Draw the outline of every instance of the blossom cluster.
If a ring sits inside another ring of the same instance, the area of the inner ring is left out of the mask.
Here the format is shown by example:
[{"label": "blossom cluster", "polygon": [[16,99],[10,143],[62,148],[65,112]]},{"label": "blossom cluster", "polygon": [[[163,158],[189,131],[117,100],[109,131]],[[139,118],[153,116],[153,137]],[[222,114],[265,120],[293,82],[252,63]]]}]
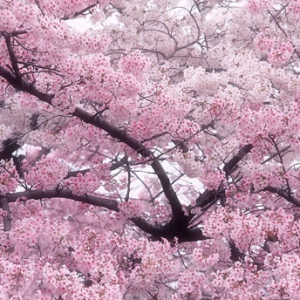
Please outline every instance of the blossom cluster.
[{"label": "blossom cluster", "polygon": [[140,80],[142,80],[144,72],[146,72],[149,67],[149,59],[141,54],[140,52],[136,51],[126,56],[123,56],[119,61],[118,65],[122,72],[126,73],[130,73]]},{"label": "blossom cluster", "polygon": [[123,202],[119,204],[120,214],[122,216],[129,219],[135,217],[140,216],[143,211],[143,204],[139,201],[131,200],[127,202]]},{"label": "blossom cluster", "polygon": [[247,7],[249,11],[253,14],[257,14],[262,12],[262,11],[267,9],[273,4],[273,0],[261,0],[263,1],[257,0],[247,0]]},{"label": "blossom cluster", "polygon": [[18,186],[18,184],[19,176],[15,167],[12,161],[6,162],[2,159],[0,162],[0,192],[3,196],[4,195],[15,190]]},{"label": "blossom cluster", "polygon": [[[3,144],[0,154],[6,159],[0,161],[0,264],[0,299],[178,299],[299,299],[300,179],[298,160],[300,152],[299,31],[296,20],[299,15],[299,1],[280,1],[266,0],[228,1],[222,6],[218,0],[206,1],[183,1],[67,0],[1,1],[0,52],[0,141],[16,138],[21,148],[16,152]],[[79,18],[91,28],[74,28],[72,21]]]},{"label": "blossom cluster", "polygon": [[285,40],[285,41],[280,39],[279,37],[270,37],[267,30],[265,30],[265,32],[260,33],[256,36],[255,41],[254,41],[258,50],[262,53],[266,53],[268,57],[269,62],[273,65],[279,67],[289,61],[294,51],[294,49],[293,45],[289,39]]},{"label": "blossom cluster", "polygon": [[87,193],[96,191],[99,188],[100,184],[99,180],[95,174],[90,173],[92,172],[88,172],[83,175],[82,173],[78,173],[76,177],[71,177],[67,179],[64,180],[64,187],[66,187],[71,190],[72,190],[73,193],[77,195],[81,195]]},{"label": "blossom cluster", "polygon": [[26,180],[28,184],[33,186],[37,189],[41,189],[43,190],[55,188],[63,179],[68,173],[68,168],[66,164],[60,161],[53,157],[52,158],[47,156],[42,156],[42,158],[36,163],[25,176]]}]

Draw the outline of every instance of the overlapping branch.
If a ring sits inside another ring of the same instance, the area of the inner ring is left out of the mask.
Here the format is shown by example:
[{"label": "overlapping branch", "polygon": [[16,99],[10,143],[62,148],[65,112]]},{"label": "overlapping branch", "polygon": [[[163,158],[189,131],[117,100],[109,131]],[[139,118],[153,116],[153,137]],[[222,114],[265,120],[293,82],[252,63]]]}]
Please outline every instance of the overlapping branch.
[{"label": "overlapping branch", "polygon": [[[151,166],[159,180],[164,194],[169,202],[172,212],[172,217],[170,221],[163,226],[155,226],[143,219],[139,217],[132,218],[131,221],[142,230],[150,235],[155,239],[166,238],[170,240],[177,236],[180,241],[193,241],[206,239],[199,228],[189,228],[190,222],[194,216],[191,212],[187,217],[183,211],[182,206],[164,169],[159,161],[150,149],[146,148],[143,143],[132,137],[125,131],[117,127],[109,122],[99,114],[94,115],[81,108],[77,107],[71,115],[85,122],[103,130],[118,141],[126,144],[144,158],[148,158],[152,161]],[[50,191],[28,190],[23,192],[8,194],[2,201],[2,206],[14,201],[21,196],[30,199],[55,198],[64,198],[106,208],[112,211],[119,212],[118,201],[114,200],[87,195],[77,195],[66,189],[59,190],[55,189]],[[26,92],[51,105],[54,95],[41,92],[35,88],[34,84],[28,82],[24,80],[19,72],[17,61],[14,56],[10,40],[12,36],[4,35],[11,59],[12,65],[11,73],[8,69],[0,66],[0,76],[7,80],[7,82],[17,90]],[[222,183],[217,190],[207,190],[196,199],[197,206],[205,209],[220,200],[224,200],[225,196],[225,188]],[[239,162],[250,152],[253,147],[250,143],[241,148],[235,156],[226,163],[223,168],[226,178],[229,178],[237,167]],[[293,198],[290,194],[278,189],[268,186],[265,190],[279,195],[295,205],[300,206],[300,201]],[[75,174],[69,174],[70,177]]]},{"label": "overlapping branch", "polygon": [[[225,196],[225,187],[221,184],[217,190],[207,190],[199,196],[196,200],[197,206],[202,208],[206,208],[220,199]],[[240,149],[237,154],[224,165],[223,170],[225,173],[226,178],[228,178],[232,173],[237,166],[240,161],[250,152],[253,147],[251,144],[247,144]]]},{"label": "overlapping branch", "polygon": [[[140,142],[132,137],[127,133],[107,121],[99,115],[94,116],[80,108],[76,108],[73,116],[78,118],[85,122],[93,125],[104,130],[113,137],[126,144],[142,156],[151,158],[153,162],[151,165],[155,172],[161,184],[164,193],[170,204],[172,211],[172,222],[180,222],[185,218],[182,206],[177,196],[165,171],[159,161],[154,157],[153,153]],[[18,78],[6,69],[0,66],[0,76],[6,79],[15,89],[26,92],[36,97],[40,100],[51,104],[54,95],[40,92],[33,85],[28,83],[22,78]],[[71,193],[72,192],[60,191],[59,197],[72,199],[76,201],[80,201],[96,205],[100,200],[101,206],[114,210],[117,208],[110,203],[103,202],[103,199],[97,200],[97,198],[85,198],[79,197]],[[47,193],[39,191],[27,191],[20,194],[11,194],[8,201],[12,201],[12,197],[19,197],[23,196],[35,199],[36,197],[43,198],[58,197],[57,191],[52,191]],[[146,224],[140,220],[135,219],[136,224]]]},{"label": "overlapping branch", "polygon": [[35,199],[37,200],[47,198],[60,198],[71,199],[75,201],[78,201],[96,206],[103,207],[109,209],[109,210],[119,212],[118,205],[117,201],[101,197],[98,197],[85,194],[83,195],[78,195],[67,189],[61,189],[63,190],[55,189],[52,190],[28,190],[20,192],[12,193],[6,195],[6,200],[7,198],[8,203],[14,202],[19,198],[25,197],[27,199]]},{"label": "overlapping branch", "polygon": [[95,116],[87,112],[80,108],[76,108],[72,116],[75,116],[87,123],[95,126],[104,130],[111,136],[126,144],[142,156],[146,158],[147,157],[154,159],[151,166],[159,179],[165,195],[168,200],[170,205],[172,209],[173,216],[183,216],[182,206],[175,192],[165,171],[160,163],[154,156],[151,150],[147,149],[143,144],[130,136],[127,132],[123,130],[118,128],[104,119],[104,118],[98,115]]},{"label": "overlapping branch", "polygon": [[[50,190],[29,190],[21,192],[12,193],[8,194],[0,199],[0,203],[3,210],[7,212],[6,216],[4,218],[4,226],[6,231],[9,231],[11,226],[10,210],[9,209],[8,203],[14,202],[18,199],[33,199],[37,200],[44,199],[62,198],[89,204],[94,206],[101,207],[105,208],[111,211],[119,212],[118,201],[102,197],[98,197],[85,194],[79,195],[74,194],[71,190],[65,189],[60,190],[58,189],[54,189]],[[153,240],[160,240],[161,238],[165,238],[172,241],[175,236],[173,232],[170,232],[165,229],[165,227],[161,227],[153,225],[144,219],[140,217],[135,217],[130,219],[135,225],[146,233],[150,235]],[[190,241],[194,241],[206,239],[203,235],[201,229],[188,229],[183,235],[179,235],[178,238],[179,242]]]},{"label": "overlapping branch", "polygon": [[43,93],[39,91],[31,84],[22,79],[20,80],[14,75],[6,69],[1,66],[0,67],[0,76],[7,80],[8,83],[13,86],[16,90],[26,92],[36,97],[42,101],[51,104],[52,98],[53,100],[54,95]]}]

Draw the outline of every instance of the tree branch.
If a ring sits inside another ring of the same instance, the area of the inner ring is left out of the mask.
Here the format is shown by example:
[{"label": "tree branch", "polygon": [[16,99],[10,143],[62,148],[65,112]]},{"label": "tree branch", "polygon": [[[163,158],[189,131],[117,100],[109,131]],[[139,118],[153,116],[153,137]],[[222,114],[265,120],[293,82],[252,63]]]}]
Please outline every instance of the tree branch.
[{"label": "tree branch", "polygon": [[8,82],[10,84],[17,90],[26,92],[38,98],[38,99],[51,105],[51,102],[54,96],[55,95],[43,93],[39,91],[31,84],[30,84],[22,79],[18,80],[18,78],[10,72],[1,66],[0,67],[0,76],[6,79]]},{"label": "tree branch", "polygon": [[[157,176],[161,184],[164,193],[171,207],[172,213],[172,218],[169,225],[173,224],[175,229],[162,236],[170,239],[176,236],[184,236],[187,234],[189,222],[192,216],[185,216],[180,202],[177,196],[165,171],[157,158],[154,157],[153,153],[140,142],[132,137],[126,132],[115,126],[107,121],[99,115],[93,115],[77,107],[72,115],[87,123],[104,130],[111,136],[126,144],[143,157],[149,157],[153,161],[151,165]],[[56,197],[72,199],[76,201],[80,201],[94,205],[109,208],[107,209],[118,211],[118,206],[117,202],[111,200],[84,195],[80,196],[72,194],[72,192],[64,190],[60,191],[55,190],[53,191],[29,191],[18,193],[8,195],[8,201],[11,202],[16,200],[16,198],[24,196],[32,199],[51,198]],[[0,75],[8,81],[15,89],[26,92],[36,97],[42,101],[51,104],[54,95],[40,92],[35,88],[33,84],[30,84],[23,79],[22,78],[18,79],[6,69],[0,66]],[[167,230],[165,228],[161,230]]]},{"label": "tree branch", "polygon": [[21,78],[21,74],[19,68],[17,59],[14,53],[11,41],[11,37],[8,33],[4,32],[2,32],[2,34],[5,40],[7,48],[10,58],[13,69],[17,80],[19,81]]},{"label": "tree branch", "polygon": [[235,156],[224,165],[223,170],[225,173],[226,177],[228,177],[231,173],[235,166],[249,153],[253,147],[251,144],[247,144],[241,148]]},{"label": "tree branch", "polygon": [[3,216],[4,227],[4,231],[10,231],[11,229],[11,215],[7,197],[1,197],[0,204],[1,208],[6,212],[6,216]]},{"label": "tree branch", "polygon": [[[225,188],[221,184],[216,192],[216,190],[205,190],[205,192],[200,195],[196,200],[197,206],[204,208],[211,204],[209,203],[215,202],[221,198],[225,193]],[[240,149],[237,154],[224,165],[223,170],[225,173],[226,178],[231,175],[232,172],[239,162],[250,152],[253,147],[251,144],[247,144]]]},{"label": "tree branch", "polygon": [[73,116],[77,117],[86,123],[91,124],[106,131],[109,135],[119,140],[127,145],[144,157],[149,157],[153,159],[153,161],[151,165],[159,179],[165,195],[168,200],[172,210],[173,217],[180,218],[184,215],[181,204],[175,192],[165,171],[158,160],[154,156],[152,152],[143,145],[143,144],[132,137],[126,132],[116,127],[98,115],[95,116],[87,112],[80,108],[76,108]]},{"label": "tree branch", "polygon": [[[63,198],[81,202],[89,204],[100,207],[103,207],[113,211],[119,212],[118,203],[117,201],[100,197],[97,197],[84,194],[85,195],[76,195],[72,193],[72,191],[65,189],[60,191],[56,189],[43,191],[41,190],[31,190],[9,194],[1,199],[1,208],[9,213],[4,218],[4,223],[5,231],[10,230],[10,212],[8,203],[13,202],[22,197],[29,199],[33,199],[38,200],[45,198]],[[135,217],[130,219],[135,225],[143,231],[151,235],[151,238],[157,240],[161,240],[161,238],[165,238],[171,241],[177,236],[179,242],[192,241],[203,240],[208,238],[203,236],[201,229],[189,229],[183,228],[183,230],[176,235],[177,231],[169,231],[164,227],[155,226],[140,217]]]},{"label": "tree branch", "polygon": [[[133,138],[123,130],[116,127],[97,114],[96,117],[80,108],[76,108],[73,116],[77,117],[83,121],[102,129],[115,138],[126,144],[138,153],[144,157],[149,157],[153,158],[153,162],[151,165],[160,181],[165,195],[168,200],[172,210],[173,216],[176,219],[181,219],[184,214],[182,208],[182,206],[175,192],[165,171],[158,160],[154,157],[153,153],[140,142]],[[19,80],[12,74],[4,68],[0,66],[0,75],[8,81],[15,89],[27,92],[40,100],[51,104],[54,95],[40,92],[34,86],[29,84],[22,79]]]},{"label": "tree branch", "polygon": [[297,206],[298,207],[300,207],[300,200],[293,197],[290,193],[283,190],[283,189],[270,186],[268,186],[259,191],[267,191],[273,193],[275,193],[281,197],[285,199],[289,202]]},{"label": "tree branch", "polygon": [[55,189],[49,190],[44,191],[40,190],[30,190],[8,194],[6,196],[8,202],[15,202],[19,198],[24,197],[28,199],[33,199],[38,200],[44,198],[64,198],[89,204],[100,207],[106,208],[110,210],[118,212],[119,210],[117,201],[100,197],[97,197],[85,194],[83,195],[77,195],[66,189],[60,190]]}]

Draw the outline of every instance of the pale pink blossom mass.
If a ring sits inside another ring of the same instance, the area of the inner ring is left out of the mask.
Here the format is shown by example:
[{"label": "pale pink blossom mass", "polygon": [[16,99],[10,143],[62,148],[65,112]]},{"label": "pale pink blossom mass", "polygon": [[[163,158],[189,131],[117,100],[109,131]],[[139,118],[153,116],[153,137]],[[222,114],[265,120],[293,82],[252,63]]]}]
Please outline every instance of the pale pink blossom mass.
[{"label": "pale pink blossom mass", "polygon": [[[300,42],[300,0],[187,0],[183,1],[149,0],[128,1],[124,0],[32,0],[0,1],[0,300],[138,300],[300,300]],[[85,28],[73,25],[76,20],[90,25]]]}]

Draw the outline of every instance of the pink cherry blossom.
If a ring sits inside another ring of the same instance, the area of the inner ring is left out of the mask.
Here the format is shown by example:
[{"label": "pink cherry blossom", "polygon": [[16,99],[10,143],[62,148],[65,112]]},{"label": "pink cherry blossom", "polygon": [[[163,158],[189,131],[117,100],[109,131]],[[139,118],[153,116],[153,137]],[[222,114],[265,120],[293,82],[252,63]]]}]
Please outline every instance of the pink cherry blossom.
[{"label": "pink cherry blossom", "polygon": [[0,299],[66,300],[131,299],[215,300],[250,299],[299,299],[300,183],[300,104],[299,73],[300,43],[298,23],[300,8],[299,1],[248,0],[226,1],[147,1],[42,0],[0,1],[1,15],[0,36]]}]

